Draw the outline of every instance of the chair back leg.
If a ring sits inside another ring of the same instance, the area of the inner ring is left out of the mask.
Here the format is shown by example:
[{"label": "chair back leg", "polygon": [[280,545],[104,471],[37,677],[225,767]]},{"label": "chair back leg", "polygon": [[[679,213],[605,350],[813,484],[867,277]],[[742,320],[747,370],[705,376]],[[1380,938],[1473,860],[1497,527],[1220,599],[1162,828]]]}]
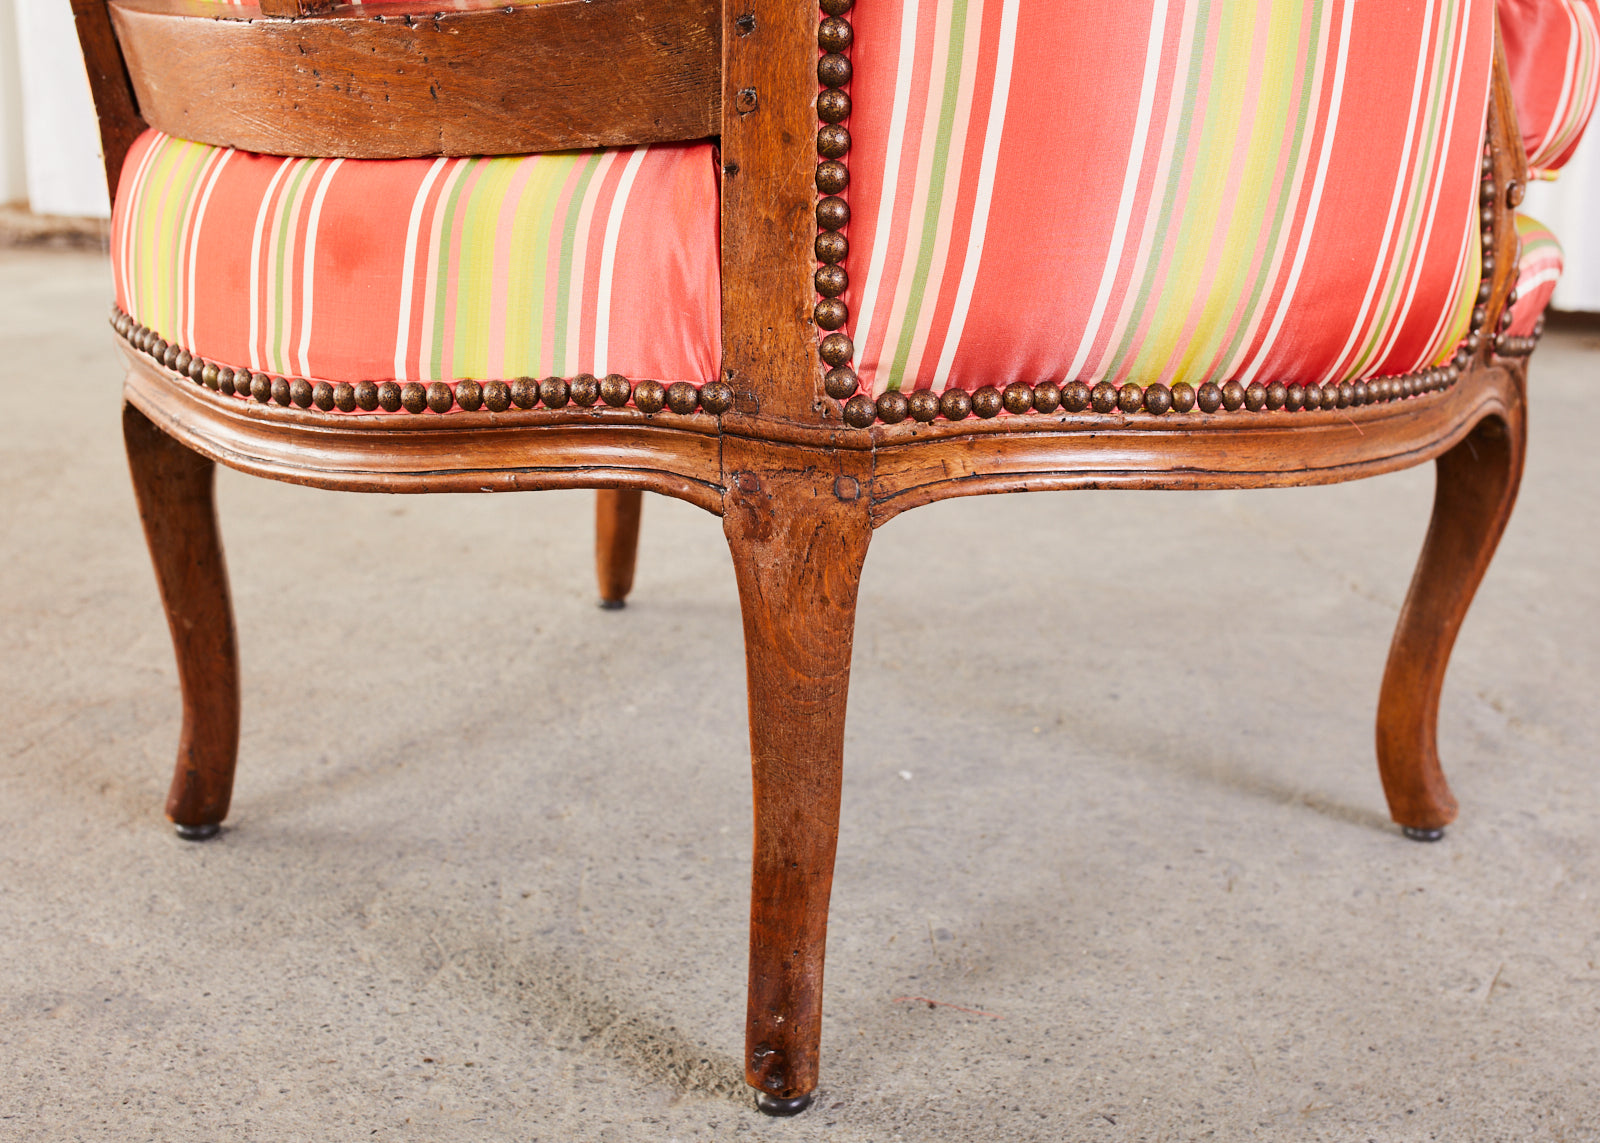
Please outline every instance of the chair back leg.
[{"label": "chair back leg", "polygon": [[231,598],[214,504],[214,463],[165,434],[132,404],[123,405],[124,438],[138,506],[174,645],[183,704],[182,728],[175,772],[166,807],[167,816],[177,825],[180,836],[199,841],[216,833],[229,808],[238,748],[240,711],[238,661]]},{"label": "chair back leg", "polygon": [[642,508],[642,491],[630,489],[600,489],[596,497],[596,563],[600,607],[610,610],[622,608],[633,585]]},{"label": "chair back leg", "polygon": [[1382,685],[1377,722],[1377,751],[1381,775],[1392,818],[1417,840],[1435,840],[1457,815],[1457,804],[1439,763],[1436,740],[1438,705],[1453,643],[1512,511],[1523,470],[1526,432],[1524,410],[1519,403],[1504,416],[1483,419],[1461,442],[1436,460],[1436,488],[1432,519],[1418,565],[1398,622]]}]

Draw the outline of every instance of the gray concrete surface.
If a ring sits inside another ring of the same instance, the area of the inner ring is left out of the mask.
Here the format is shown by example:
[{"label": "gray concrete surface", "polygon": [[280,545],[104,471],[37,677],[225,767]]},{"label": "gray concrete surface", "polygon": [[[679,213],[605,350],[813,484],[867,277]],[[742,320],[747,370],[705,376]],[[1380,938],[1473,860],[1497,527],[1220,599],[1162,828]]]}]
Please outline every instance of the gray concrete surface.
[{"label": "gray concrete surface", "polygon": [[1554,333],[1537,354],[1531,459],[1519,509],[1457,649],[1442,708],[1442,746],[1464,813],[1441,845],[1406,843],[1387,820],[1370,744],[1377,680],[1429,510],[1430,468],[1333,488],[1248,493],[1035,495],[949,502],[893,521],[875,540],[862,593],[818,1106],[793,1122],[756,1116],[739,1077],[749,838],[741,641],[734,586],[717,520],[683,504],[649,500],[634,605],[615,615],[594,608],[589,494],[403,498],[327,494],[223,473],[219,493],[236,592],[245,684],[242,759],[230,828],[204,847],[176,841],[160,814],[180,715],[170,652],[121,457],[105,261],[91,254],[0,254],[0,1060],[0,1138],[23,1140],[1089,1140],[1600,1140],[1600,789],[1594,761],[1600,676],[1600,456],[1594,444],[1600,337]]}]

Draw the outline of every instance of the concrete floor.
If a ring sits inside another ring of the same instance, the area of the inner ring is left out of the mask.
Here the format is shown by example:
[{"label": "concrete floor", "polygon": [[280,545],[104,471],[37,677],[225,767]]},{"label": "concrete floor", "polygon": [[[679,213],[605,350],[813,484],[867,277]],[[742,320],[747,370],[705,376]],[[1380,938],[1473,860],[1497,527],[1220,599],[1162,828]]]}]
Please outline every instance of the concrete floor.
[{"label": "concrete floor", "polygon": [[406,498],[328,494],[222,473],[219,495],[237,602],[245,687],[242,756],[230,828],[210,845],[178,842],[160,814],[180,716],[171,655],[121,456],[107,265],[95,254],[0,255],[0,562],[0,1138],[24,1140],[1031,1140],[1600,1140],[1600,703],[1600,452],[1593,444],[1600,336],[1553,332],[1536,355],[1531,455],[1520,506],[1459,643],[1442,707],[1442,750],[1464,812],[1441,845],[1407,843],[1388,822],[1373,758],[1371,722],[1387,644],[1428,516],[1430,468],[1333,488],[1218,494],[1071,493],[954,501],[898,518],[875,538],[861,597],[819,1103],[796,1121],[758,1117],[740,1080],[749,802],[739,615],[719,521],[683,504],[649,499],[635,602],[621,614],[594,608],[589,494]]}]

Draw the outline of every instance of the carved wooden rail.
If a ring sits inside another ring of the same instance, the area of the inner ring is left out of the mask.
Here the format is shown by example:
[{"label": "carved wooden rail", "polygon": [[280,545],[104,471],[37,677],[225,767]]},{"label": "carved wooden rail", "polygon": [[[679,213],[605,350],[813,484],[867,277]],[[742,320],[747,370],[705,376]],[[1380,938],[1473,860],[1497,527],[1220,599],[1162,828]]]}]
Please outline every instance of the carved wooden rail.
[{"label": "carved wooden rail", "polygon": [[111,0],[110,11],[140,113],[148,125],[188,139],[271,154],[364,158],[521,153],[703,138],[719,132],[721,3],[715,0],[562,0],[507,10],[504,5],[441,13],[412,5],[353,10],[314,0],[264,0],[259,7],[223,7],[176,0]]}]

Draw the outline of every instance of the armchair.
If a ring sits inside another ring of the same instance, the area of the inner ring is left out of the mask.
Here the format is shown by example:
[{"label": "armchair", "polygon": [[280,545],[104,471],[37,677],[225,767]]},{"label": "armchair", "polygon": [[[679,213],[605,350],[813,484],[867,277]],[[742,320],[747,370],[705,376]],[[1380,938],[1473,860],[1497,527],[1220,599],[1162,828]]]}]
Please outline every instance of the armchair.
[{"label": "armchair", "polygon": [[1526,362],[1545,295],[1519,289],[1517,203],[1528,175],[1491,5],[1463,2],[967,0],[774,0],[499,0],[324,2],[320,0],[73,0],[99,111],[114,208],[113,251],[129,463],[178,658],[185,721],[167,813],[185,838],[210,838],[227,813],[237,751],[239,695],[235,633],[211,489],[215,465],[323,488],[400,493],[596,488],[601,599],[619,606],[630,588],[642,490],[678,497],[723,517],[743,610],[755,807],[746,1075],[768,1113],[803,1111],[817,1082],[822,980],[857,585],[873,531],[904,511],[952,496],[1051,489],[1260,487],[1335,482],[1436,461],[1435,512],[1378,697],[1377,759],[1393,817],[1411,838],[1436,839],[1457,812],[1434,746],[1438,702],[1451,645],[1512,508],[1523,463]]}]

